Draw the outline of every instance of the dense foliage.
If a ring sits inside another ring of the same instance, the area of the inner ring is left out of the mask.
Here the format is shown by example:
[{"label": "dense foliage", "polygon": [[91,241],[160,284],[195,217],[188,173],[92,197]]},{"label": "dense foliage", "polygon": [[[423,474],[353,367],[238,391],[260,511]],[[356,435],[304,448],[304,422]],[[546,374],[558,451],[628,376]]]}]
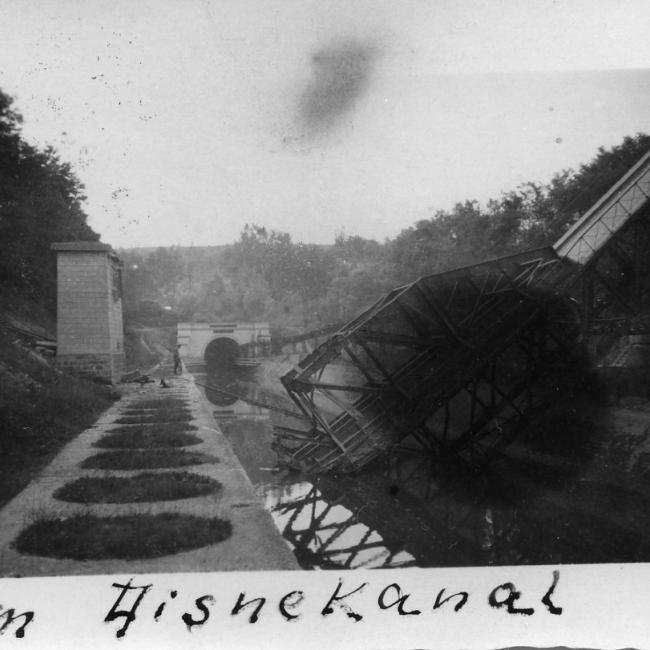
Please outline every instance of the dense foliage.
[{"label": "dense foliage", "polygon": [[55,303],[55,256],[50,250],[51,243],[58,241],[83,240],[96,240],[100,237],[87,224],[82,205],[84,200],[83,187],[72,171],[70,165],[61,161],[54,149],[50,147],[40,150],[25,141],[21,134],[22,117],[13,107],[13,99],[0,90],[0,290],[17,289],[27,297],[39,300],[52,309]]},{"label": "dense foliage", "polygon": [[437,211],[430,219],[418,221],[414,226],[402,232],[389,245],[389,257],[395,265],[398,277],[406,282],[421,274],[435,272],[510,253],[552,244],[622,176],[650,149],[650,135],[638,134],[634,137],[626,137],[621,144],[607,151],[601,147],[592,161],[581,166],[578,171],[566,170],[556,174],[548,184],[529,182],[481,207],[475,200],[456,205],[451,211]]},{"label": "dense foliage", "polygon": [[62,162],[52,148],[41,150],[27,143],[21,135],[22,118],[14,108],[12,99],[0,90],[0,505],[15,496],[58,452],[62,446],[90,425],[118,396],[107,388],[54,368],[47,358],[34,351],[29,343],[12,330],[3,327],[7,312],[21,325],[39,331],[52,329],[56,300],[56,260],[50,246],[54,241],[77,240],[97,240],[98,236],[87,224],[82,205],[84,199],[82,186],[67,164]]},{"label": "dense foliage", "polygon": [[527,249],[551,244],[573,223],[650,148],[650,135],[639,134],[608,150],[600,148],[593,160],[576,170],[565,170],[557,174],[546,184],[529,182],[481,206],[478,202],[468,200],[447,211],[435,211],[430,218],[418,221],[391,240],[381,243],[356,236],[338,235],[331,246],[319,246],[292,242],[291,235],[248,224],[237,242],[225,247],[183,248],[162,248],[147,252],[123,251],[127,264],[125,282],[128,310],[141,316],[151,315],[165,307],[180,320],[270,320],[275,327],[298,330],[344,322],[391,288],[428,274]]}]

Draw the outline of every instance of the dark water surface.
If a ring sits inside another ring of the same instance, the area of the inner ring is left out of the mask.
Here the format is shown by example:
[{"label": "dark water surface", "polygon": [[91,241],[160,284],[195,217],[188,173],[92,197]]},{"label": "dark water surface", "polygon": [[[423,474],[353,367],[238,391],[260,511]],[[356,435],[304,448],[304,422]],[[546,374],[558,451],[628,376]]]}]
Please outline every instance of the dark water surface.
[{"label": "dark water surface", "polygon": [[[459,466],[432,467],[430,460],[416,453],[379,461],[356,475],[310,477],[276,469],[277,457],[271,448],[273,420],[284,416],[213,391],[205,390],[217,420],[281,532],[303,568],[371,568],[650,561],[650,484],[646,462],[650,459],[650,412],[635,415],[629,427],[603,422],[599,426],[581,416],[570,423],[565,416],[545,421],[546,428],[564,427],[567,433],[560,444],[545,445],[543,434],[533,444],[515,443],[484,472],[472,475]],[[251,370],[246,374],[223,370],[197,376],[197,382],[222,387],[255,400],[265,401]]]}]

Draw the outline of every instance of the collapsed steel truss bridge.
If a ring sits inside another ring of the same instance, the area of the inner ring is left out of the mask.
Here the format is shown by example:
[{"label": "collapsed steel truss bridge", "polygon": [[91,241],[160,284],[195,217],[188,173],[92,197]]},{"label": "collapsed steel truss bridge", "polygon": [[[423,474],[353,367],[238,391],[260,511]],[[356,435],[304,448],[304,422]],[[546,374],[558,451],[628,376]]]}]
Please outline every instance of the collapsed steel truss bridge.
[{"label": "collapsed steel truss bridge", "polygon": [[281,378],[284,387],[310,426],[275,425],[276,446],[282,463],[311,472],[354,471],[396,447],[441,458],[452,454],[472,465],[512,438],[528,415],[562,389],[562,377],[581,363],[580,351],[589,337],[650,333],[650,156],[649,152],[552,246],[424,277],[395,289],[335,333]]}]

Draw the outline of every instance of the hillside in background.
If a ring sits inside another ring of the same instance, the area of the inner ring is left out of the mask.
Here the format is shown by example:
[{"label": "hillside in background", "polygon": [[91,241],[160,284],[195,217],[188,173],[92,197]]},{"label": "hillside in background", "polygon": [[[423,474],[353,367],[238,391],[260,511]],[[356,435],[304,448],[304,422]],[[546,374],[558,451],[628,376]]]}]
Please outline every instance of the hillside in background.
[{"label": "hillside in background", "polygon": [[258,225],[247,225],[236,242],[227,246],[130,249],[119,251],[125,262],[125,308],[130,320],[141,322],[268,320],[277,331],[301,331],[347,321],[391,288],[414,280],[418,277],[512,253],[551,244],[650,149],[650,135],[636,134],[609,150],[599,149],[592,161],[575,170],[561,170],[547,183],[528,182],[483,206],[469,199],[446,211],[433,211],[431,217],[420,221],[383,243],[341,233],[329,247],[295,242],[288,233],[277,232]]}]

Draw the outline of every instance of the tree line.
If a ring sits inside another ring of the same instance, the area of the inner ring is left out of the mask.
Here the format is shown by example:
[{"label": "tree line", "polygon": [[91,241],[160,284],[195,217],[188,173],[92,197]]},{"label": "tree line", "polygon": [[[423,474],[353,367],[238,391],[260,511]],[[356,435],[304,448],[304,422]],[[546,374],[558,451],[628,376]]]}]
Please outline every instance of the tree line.
[{"label": "tree line", "polygon": [[600,148],[593,159],[576,170],[561,170],[548,183],[528,182],[482,205],[472,199],[459,203],[450,210],[437,210],[384,242],[339,233],[331,245],[317,245],[294,242],[289,234],[253,224],[246,225],[237,241],[227,246],[197,249],[176,247],[158,249],[145,255],[136,251],[122,251],[127,263],[125,283],[128,305],[135,310],[144,303],[165,304],[180,320],[268,320],[277,328],[297,331],[346,321],[393,287],[415,280],[418,276],[439,272],[491,258],[551,244],[650,149],[650,136],[642,133],[628,137],[610,149]]},{"label": "tree line", "polygon": [[56,278],[55,257],[50,250],[51,243],[58,241],[84,240],[96,241],[100,236],[87,225],[87,216],[83,210],[84,188],[68,163],[62,161],[52,147],[39,148],[28,143],[22,136],[22,116],[14,107],[12,98],[0,89],[0,290],[4,295],[15,290],[53,311],[56,303]]},{"label": "tree line", "polygon": [[[609,149],[600,148],[593,159],[576,170],[561,170],[547,183],[529,182],[482,205],[469,199],[448,210],[437,210],[384,242],[339,233],[330,246],[293,242],[291,235],[254,224],[245,225],[238,240],[227,246],[190,248],[164,247],[146,251],[120,250],[125,263],[124,284],[126,314],[136,319],[165,316],[165,323],[181,320],[269,320],[275,327],[297,331],[344,322],[392,288],[424,275],[552,243],[650,148],[650,136],[640,133]],[[0,292],[17,291],[54,310],[56,295],[55,258],[49,247],[55,241],[83,240],[96,241],[100,236],[89,227],[84,209],[84,186],[52,147],[39,148],[25,141],[21,133],[22,117],[14,107],[12,98],[0,90]]]}]

